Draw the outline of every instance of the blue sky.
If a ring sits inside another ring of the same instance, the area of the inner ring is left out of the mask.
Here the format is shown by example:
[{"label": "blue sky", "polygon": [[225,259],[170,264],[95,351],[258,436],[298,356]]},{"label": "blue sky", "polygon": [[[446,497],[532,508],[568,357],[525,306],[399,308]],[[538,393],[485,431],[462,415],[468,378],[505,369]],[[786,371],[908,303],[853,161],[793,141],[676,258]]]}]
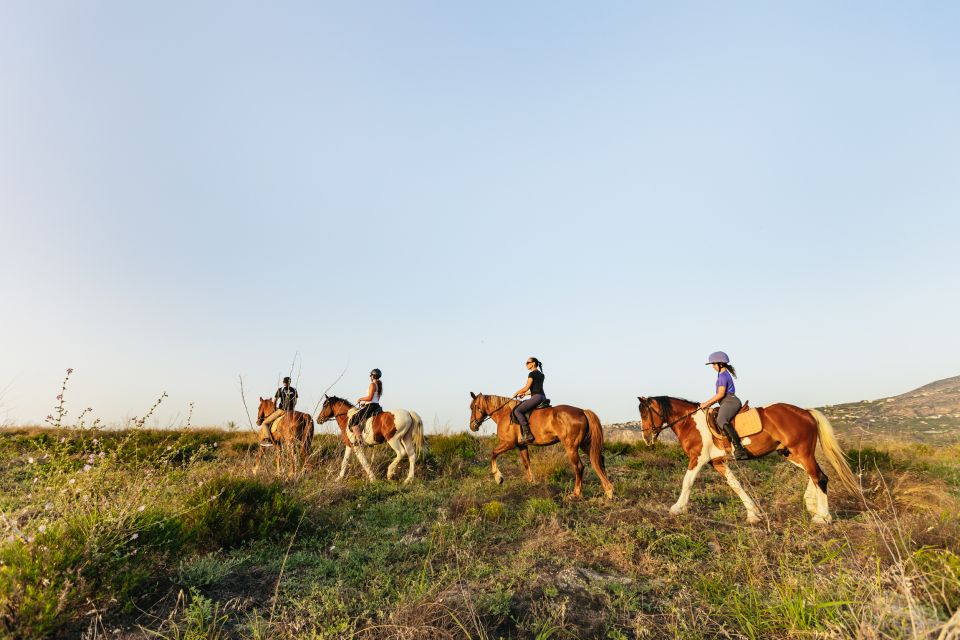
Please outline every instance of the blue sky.
[{"label": "blue sky", "polygon": [[363,393],[370,367],[384,369],[384,405],[417,409],[430,426],[465,428],[470,390],[506,394],[522,385],[527,355],[542,358],[552,400],[594,408],[606,422],[635,418],[637,394],[664,393],[706,399],[713,387],[703,356],[718,348],[730,352],[740,373],[739,393],[755,404],[783,401],[808,406],[883,396],[957,373],[960,184],[960,11],[953,3],[647,3],[501,2],[231,3],[19,2],[0,3],[0,271],[5,302],[0,334],[0,421],[36,422],[50,411],[65,367],[75,367],[69,409],[90,406],[109,423],[140,414],[165,390],[158,425],[178,425],[194,401],[194,424],[246,423],[236,378],[242,374],[250,399],[272,392],[295,358],[302,404],[312,409],[324,389],[347,367],[334,392],[354,398]]}]

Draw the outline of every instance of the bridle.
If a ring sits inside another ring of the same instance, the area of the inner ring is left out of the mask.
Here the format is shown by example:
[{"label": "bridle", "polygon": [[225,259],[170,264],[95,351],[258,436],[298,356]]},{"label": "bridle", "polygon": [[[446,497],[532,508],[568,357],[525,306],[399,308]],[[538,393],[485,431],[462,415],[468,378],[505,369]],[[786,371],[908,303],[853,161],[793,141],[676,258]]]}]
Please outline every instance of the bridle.
[{"label": "bridle", "polygon": [[[327,422],[332,419],[335,419],[341,417],[347,416],[349,413],[349,409],[343,413],[337,414],[333,413],[327,418],[323,420],[320,424],[323,424]],[[321,406],[321,413],[323,409]]]},{"label": "bridle", "polygon": [[641,406],[645,406],[651,414],[654,414],[661,419],[661,425],[652,428],[653,432],[653,440],[654,442],[663,431],[685,420],[700,411],[699,407],[693,411],[671,421],[666,423],[667,417],[661,411],[654,409],[652,404],[649,400],[641,400]]},{"label": "bridle", "polygon": [[[509,398],[502,404],[498,407],[492,411],[486,411],[484,415],[476,424],[476,430],[478,430],[486,420],[490,419],[492,414],[495,413],[505,407],[515,399]],[[478,394],[474,400],[474,401],[478,400],[483,397],[483,394]]]}]

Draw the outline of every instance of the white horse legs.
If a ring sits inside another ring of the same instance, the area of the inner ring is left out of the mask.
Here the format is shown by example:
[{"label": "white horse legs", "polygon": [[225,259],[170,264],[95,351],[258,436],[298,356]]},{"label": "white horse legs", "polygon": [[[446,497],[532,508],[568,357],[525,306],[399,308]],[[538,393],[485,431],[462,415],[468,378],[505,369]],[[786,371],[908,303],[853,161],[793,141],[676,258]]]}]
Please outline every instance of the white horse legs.
[{"label": "white horse legs", "polygon": [[372,468],[361,448],[359,447],[354,448],[347,446],[345,449],[344,456],[341,465],[341,469],[337,479],[340,480],[345,476],[346,471],[351,454],[355,454],[359,460],[370,481],[374,480],[374,476]]},{"label": "white horse legs", "polygon": [[414,479],[416,458],[416,449],[411,436],[407,434],[402,441],[405,452],[409,461],[409,468],[407,476],[403,483],[409,483]]},{"label": "white horse legs", "polygon": [[705,463],[699,461],[696,466],[686,472],[682,484],[682,489],[679,497],[676,503],[671,507],[669,511],[671,515],[677,515],[685,512],[689,501],[690,491],[693,483]]},{"label": "white horse legs", "polygon": [[394,460],[389,464],[386,475],[388,480],[392,480],[396,471],[398,465],[404,457],[405,453],[403,446],[399,439],[396,436],[388,441],[388,443],[391,448],[396,454]]},{"label": "white horse legs", "polygon": [[738,496],[741,500],[747,512],[747,522],[752,524],[760,521],[756,505],[752,499],[742,487],[732,471],[725,464],[719,463],[714,465],[715,469],[725,478],[728,484]]}]

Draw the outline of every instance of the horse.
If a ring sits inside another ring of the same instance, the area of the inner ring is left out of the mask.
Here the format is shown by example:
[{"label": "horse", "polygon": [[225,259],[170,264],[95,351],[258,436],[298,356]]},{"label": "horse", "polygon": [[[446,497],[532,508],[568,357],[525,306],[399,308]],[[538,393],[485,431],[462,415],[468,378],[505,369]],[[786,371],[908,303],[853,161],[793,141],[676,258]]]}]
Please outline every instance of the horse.
[{"label": "horse", "polygon": [[[575,475],[573,497],[579,498],[582,494],[582,481],[584,465],[581,461],[578,448],[588,452],[592,466],[600,480],[605,494],[608,499],[613,497],[613,486],[606,474],[603,450],[603,433],[599,418],[593,411],[566,405],[560,405],[533,411],[530,415],[529,426],[535,438],[533,445],[544,446],[562,442]],[[519,402],[512,398],[471,392],[471,416],[470,429],[476,433],[485,419],[492,418],[496,424],[498,441],[492,452],[491,462],[492,474],[498,485],[503,483],[503,475],[498,469],[496,458],[503,453],[517,447],[529,481],[534,482],[527,444],[518,444],[519,425],[511,423],[511,413]]]},{"label": "horse", "polygon": [[[827,498],[828,479],[814,457],[818,440],[826,459],[837,475],[842,486],[855,495],[860,495],[860,488],[835,437],[834,431],[829,421],[821,412],[784,403],[778,403],[757,409],[761,417],[762,431],[750,437],[743,445],[754,458],[761,457],[776,451],[793,464],[805,470],[809,478],[803,500],[815,523],[826,524],[832,521]],[[670,514],[677,515],[686,511],[691,487],[700,470],[708,463],[722,476],[745,505],[748,524],[760,521],[756,505],[726,464],[730,451],[729,440],[715,438],[708,428],[706,412],[699,410],[696,402],[665,396],[652,397],[638,397],[642,433],[645,444],[652,446],[658,434],[668,428],[672,429],[689,460],[678,501],[669,508]]]},{"label": "horse", "polygon": [[[308,413],[296,411],[286,411],[271,424],[267,430],[272,440],[279,443],[281,451],[275,456],[277,472],[280,472],[280,461],[281,455],[285,449],[292,449],[291,454],[292,465],[288,475],[293,475],[297,469],[297,457],[305,468],[311,450],[314,428],[314,421]],[[277,410],[274,399],[260,397],[259,402],[258,415],[256,425],[261,426],[266,418]],[[257,473],[263,454],[263,447],[259,447],[253,471]],[[298,456],[295,448],[298,442],[300,446]]]},{"label": "horse", "polygon": [[[405,455],[409,461],[409,468],[404,483],[408,483],[414,478],[416,458],[420,455],[424,445],[423,424],[421,418],[416,412],[402,409],[394,409],[379,414],[366,420],[363,426],[363,440],[366,445],[374,445],[387,442],[397,455],[388,467],[386,476],[388,480],[392,480],[397,467]],[[351,454],[355,453],[370,481],[375,480],[373,471],[363,451],[363,447],[356,445],[347,426],[350,418],[359,410],[351,402],[338,397],[324,395],[324,401],[316,421],[319,425],[335,417],[341,432],[341,438],[346,446],[337,481],[344,478]]]}]

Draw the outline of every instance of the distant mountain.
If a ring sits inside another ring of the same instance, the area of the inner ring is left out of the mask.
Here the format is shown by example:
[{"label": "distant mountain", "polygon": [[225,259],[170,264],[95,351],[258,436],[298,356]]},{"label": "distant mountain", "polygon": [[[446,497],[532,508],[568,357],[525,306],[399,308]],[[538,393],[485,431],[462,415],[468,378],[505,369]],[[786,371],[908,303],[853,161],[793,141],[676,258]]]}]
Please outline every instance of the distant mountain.
[{"label": "distant mountain", "polygon": [[838,428],[841,433],[852,435],[895,437],[934,443],[960,442],[960,375],[934,382],[900,395],[884,398],[822,407],[821,409]]}]

